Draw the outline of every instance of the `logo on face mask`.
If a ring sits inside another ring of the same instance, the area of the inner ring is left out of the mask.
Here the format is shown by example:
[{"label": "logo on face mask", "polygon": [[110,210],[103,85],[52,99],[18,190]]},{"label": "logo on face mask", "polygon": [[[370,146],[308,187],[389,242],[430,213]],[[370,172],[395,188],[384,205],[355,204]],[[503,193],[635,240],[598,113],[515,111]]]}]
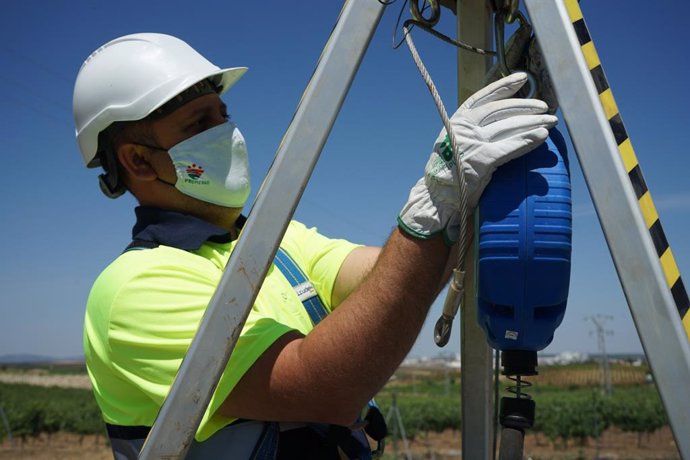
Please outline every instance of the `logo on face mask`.
[{"label": "logo on face mask", "polygon": [[204,171],[203,167],[199,165],[192,163],[191,165],[187,166],[186,171],[187,174],[190,179],[197,180],[203,175]]},{"label": "logo on face mask", "polygon": [[250,180],[246,147],[243,136],[234,124],[228,121],[191,137],[170,148],[168,152],[174,164],[177,180],[174,186],[182,193],[202,201],[226,207],[243,207],[250,193]]}]

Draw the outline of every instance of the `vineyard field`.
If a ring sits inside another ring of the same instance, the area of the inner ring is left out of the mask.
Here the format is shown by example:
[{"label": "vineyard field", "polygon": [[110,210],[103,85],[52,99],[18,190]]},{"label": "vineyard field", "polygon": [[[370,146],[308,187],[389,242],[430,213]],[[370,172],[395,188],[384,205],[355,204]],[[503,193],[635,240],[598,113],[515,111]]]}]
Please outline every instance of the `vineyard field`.
[{"label": "vineyard field", "polygon": [[[614,366],[612,370],[613,394],[606,397],[600,389],[601,377],[598,366],[594,365],[558,366],[541,369],[540,375],[530,379],[534,385],[529,390],[537,405],[535,426],[527,438],[537,453],[549,449],[558,454],[533,455],[532,458],[589,458],[585,457],[568,457],[561,454],[583,451],[586,447],[610,438],[627,439],[625,446],[642,451],[643,456],[629,456],[633,459],[678,458],[669,429],[664,409],[655,386],[650,381],[646,367]],[[6,416],[16,442],[25,446],[70,436],[96,440],[85,442],[88,447],[98,443],[103,451],[104,427],[91,390],[80,388],[43,387],[9,382],[0,384],[0,407]],[[460,390],[461,375],[458,371],[426,368],[401,368],[376,397],[384,416],[390,415],[394,399],[408,438],[412,444],[429,446],[430,439],[447,438],[449,445],[457,446],[462,428]],[[16,457],[3,455],[9,452],[6,429],[0,419],[0,453],[0,459]],[[19,374],[31,375],[34,382],[37,373],[48,379],[55,377],[55,373],[23,371]],[[67,384],[80,375],[74,374],[60,381]],[[651,450],[665,454],[660,457],[651,456]],[[501,380],[502,396],[508,382]],[[64,456],[63,458],[90,458]]]}]

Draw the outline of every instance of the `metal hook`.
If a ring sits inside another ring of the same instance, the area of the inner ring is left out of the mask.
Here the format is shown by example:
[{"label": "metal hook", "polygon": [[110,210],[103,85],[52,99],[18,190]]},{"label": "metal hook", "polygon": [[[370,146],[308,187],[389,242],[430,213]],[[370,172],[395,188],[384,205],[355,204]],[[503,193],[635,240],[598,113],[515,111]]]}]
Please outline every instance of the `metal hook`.
[{"label": "metal hook", "polygon": [[464,294],[464,282],[465,272],[459,268],[453,269],[453,275],[450,281],[441,317],[438,320],[434,329],[434,340],[437,346],[443,347],[448,343],[451,333],[453,321],[462,303]]},{"label": "metal hook", "polygon": [[435,344],[439,347],[444,347],[448,342],[450,338],[452,326],[453,318],[449,318],[443,315],[437,320],[434,330],[434,338]]}]

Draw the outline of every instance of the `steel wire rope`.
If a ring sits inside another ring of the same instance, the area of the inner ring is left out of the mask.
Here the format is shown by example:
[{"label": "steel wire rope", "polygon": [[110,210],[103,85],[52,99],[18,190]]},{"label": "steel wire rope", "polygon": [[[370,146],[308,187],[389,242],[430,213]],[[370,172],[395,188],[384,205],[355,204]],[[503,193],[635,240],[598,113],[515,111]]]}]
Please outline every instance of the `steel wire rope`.
[{"label": "steel wire rope", "polygon": [[[453,321],[461,304],[464,291],[464,266],[468,243],[466,239],[467,221],[467,208],[466,185],[462,168],[462,161],[456,140],[452,133],[447,113],[436,88],[417,51],[411,36],[411,25],[417,26],[448,43],[477,54],[497,56],[504,77],[511,73],[505,63],[505,50],[503,42],[504,26],[505,21],[511,23],[517,19],[522,23],[527,21],[518,8],[519,0],[503,0],[499,9],[497,2],[492,2],[496,27],[497,51],[489,51],[454,40],[432,28],[440,20],[440,8],[435,0],[424,0],[421,10],[418,4],[419,0],[405,0],[399,14],[393,33],[393,48],[397,49],[403,42],[395,43],[398,28],[405,6],[410,1],[412,18],[405,21],[402,27],[405,41],[422,76],[433,98],[446,130],[453,152],[455,165],[457,169],[460,188],[460,234],[458,264],[453,272],[442,314],[436,324],[434,339],[437,345],[441,347],[445,346],[449,339]],[[530,85],[529,98],[533,97],[537,89],[536,79],[529,71],[525,71]],[[428,7],[432,7],[432,15],[428,20],[423,14]],[[388,6],[397,0],[378,0]]]},{"label": "steel wire rope", "polygon": [[[469,243],[467,239],[467,222],[468,216],[466,182],[462,168],[462,161],[456,140],[452,132],[448,116],[437,90],[417,51],[411,36],[411,28],[416,26],[442,40],[459,48],[482,55],[498,55],[497,51],[485,50],[453,39],[433,29],[433,26],[440,20],[440,6],[436,0],[423,0],[422,7],[419,7],[419,0],[405,0],[402,5],[393,32],[393,48],[397,49],[403,41],[396,43],[397,31],[406,5],[410,2],[412,18],[405,21],[402,26],[404,39],[423,78],[431,94],[441,118],[453,151],[453,161],[457,170],[460,192],[460,227],[458,261],[451,278],[441,317],[437,321],[434,330],[434,341],[441,348],[448,343],[453,321],[462,302],[464,294],[464,267],[467,250]],[[397,0],[377,0],[386,6],[393,4]],[[428,8],[432,8],[432,13],[430,17],[425,17],[424,13]]]},{"label": "steel wire rope", "polygon": [[[452,278],[449,289],[453,289],[454,293],[449,292],[444,305],[443,314],[436,325],[435,338],[437,345],[444,346],[448,340],[453,320],[461,302],[464,289],[464,274],[462,270],[468,245],[466,232],[467,220],[467,200],[466,183],[462,166],[462,161],[455,137],[452,132],[448,116],[439,94],[414,45],[408,25],[415,25],[448,43],[452,44],[460,48],[483,55],[492,55],[502,57],[499,51],[487,51],[452,39],[436,31],[425,22],[409,18],[403,25],[404,39],[421,74],[431,94],[438,111],[442,119],[448,138],[453,150],[455,163],[457,169],[460,188],[460,232],[458,262]],[[494,349],[494,404],[493,425],[498,431],[499,422],[498,397],[500,393],[500,368],[499,351]],[[393,48],[397,49],[403,42],[395,43],[396,34],[404,7],[408,0],[405,0],[397,21],[393,34]],[[497,438],[494,434],[492,447],[494,459],[497,456]],[[504,0],[504,7],[511,5],[517,5],[517,1]],[[517,12],[519,19],[524,20],[515,7],[511,12],[511,19]],[[491,5],[494,12],[499,12],[495,0],[491,0]],[[452,316],[446,316],[448,304],[452,304]],[[386,5],[393,4],[396,0],[378,0]],[[520,382],[518,378],[517,394],[520,399]],[[532,91],[537,86],[531,80]]]},{"label": "steel wire rope", "polygon": [[[459,41],[439,32],[433,28],[431,23],[423,19],[421,16],[427,8],[429,4],[425,3],[419,14],[419,19],[415,18],[407,19],[403,25],[403,29],[407,25],[415,26],[438,38],[447,43],[462,49],[482,55],[489,55],[493,56],[497,55],[497,51],[487,50]],[[398,49],[405,40],[405,36],[397,42],[397,31],[400,27],[400,23],[402,15],[409,0],[405,0],[398,14],[395,26],[393,30],[392,45],[392,49]],[[384,5],[391,5],[398,0],[377,0]],[[406,35],[411,31],[413,27],[410,27],[408,32],[403,34]]]},{"label": "steel wire rope", "polygon": [[468,247],[467,232],[468,208],[467,186],[462,164],[462,159],[457,140],[453,133],[451,124],[444,105],[434,83],[421,58],[417,51],[408,28],[408,20],[402,25],[406,43],[412,55],[414,61],[431,94],[444,126],[447,136],[452,148],[454,166],[451,162],[450,167],[455,166],[458,176],[460,205],[459,209],[460,221],[460,229],[458,245],[458,255],[457,264],[450,281],[449,291],[443,308],[443,312],[436,325],[434,338],[437,345],[444,346],[448,341],[453,320],[461,302],[464,291],[464,273],[463,268]]}]

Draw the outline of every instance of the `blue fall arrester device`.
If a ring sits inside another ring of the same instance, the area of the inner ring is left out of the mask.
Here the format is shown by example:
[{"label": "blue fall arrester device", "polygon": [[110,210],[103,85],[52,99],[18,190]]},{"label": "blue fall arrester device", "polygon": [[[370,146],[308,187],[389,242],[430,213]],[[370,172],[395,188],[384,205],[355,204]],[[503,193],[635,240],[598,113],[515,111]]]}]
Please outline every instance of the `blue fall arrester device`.
[{"label": "blue fall arrester device", "polygon": [[559,131],[553,128],[546,142],[533,151],[498,168],[480,199],[477,239],[477,317],[491,347],[501,351],[502,372],[515,383],[507,390],[515,394],[515,398],[501,398],[499,419],[503,429],[502,438],[524,436],[524,430],[534,425],[535,403],[521,388],[531,385],[520,377],[537,374],[537,351],[544,349],[553,339],[554,332],[564,317],[569,287],[571,261],[572,211],[570,177],[565,140]]},{"label": "blue fall arrester device", "polygon": [[552,340],[555,329],[559,326],[565,313],[570,277],[572,224],[570,179],[564,138],[553,128],[546,142],[535,150],[498,168],[480,201],[479,214],[478,263],[478,295],[479,321],[492,348],[502,350],[543,350]]}]

